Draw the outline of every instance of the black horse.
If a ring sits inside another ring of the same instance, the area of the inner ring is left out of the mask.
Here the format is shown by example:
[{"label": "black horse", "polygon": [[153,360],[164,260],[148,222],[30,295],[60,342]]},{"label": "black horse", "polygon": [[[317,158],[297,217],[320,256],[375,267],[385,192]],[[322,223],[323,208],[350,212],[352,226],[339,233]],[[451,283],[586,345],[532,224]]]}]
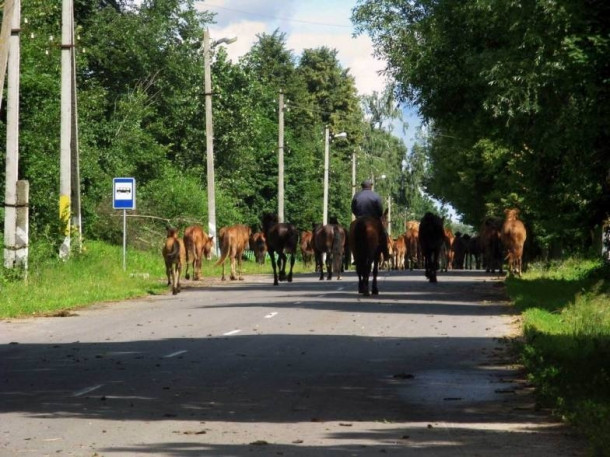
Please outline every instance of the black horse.
[{"label": "black horse", "polygon": [[419,241],[424,259],[425,271],[425,275],[431,283],[437,283],[437,271],[439,268],[439,258],[442,246],[445,238],[444,223],[442,218],[434,214],[427,212],[420,221],[419,234]]},{"label": "black horse", "polygon": [[[279,281],[285,281],[292,282],[293,268],[295,261],[295,255],[298,243],[298,231],[294,225],[287,223],[278,223],[278,215],[271,213],[264,213],[262,219],[262,226],[266,241],[268,253],[270,257],[274,275],[274,285],[278,285],[278,277],[277,270],[279,267]],[[287,254],[290,254],[290,269],[288,275],[286,275]],[[278,255],[277,266],[275,256],[276,251]]]}]

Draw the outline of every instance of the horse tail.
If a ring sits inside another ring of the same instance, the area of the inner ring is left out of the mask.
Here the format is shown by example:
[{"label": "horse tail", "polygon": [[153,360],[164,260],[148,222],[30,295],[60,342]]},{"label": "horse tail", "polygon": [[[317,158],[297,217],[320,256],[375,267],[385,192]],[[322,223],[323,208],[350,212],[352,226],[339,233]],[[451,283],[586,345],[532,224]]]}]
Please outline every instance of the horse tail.
[{"label": "horse tail", "polygon": [[217,262],[216,261],[215,266],[219,266],[219,265],[223,264],[227,257],[228,253],[228,249],[223,246],[222,247],[221,252],[222,250],[221,256]]},{"label": "horse tail", "polygon": [[342,249],[341,234],[339,229],[337,226],[333,226],[333,236],[332,253],[335,254],[340,253]]}]

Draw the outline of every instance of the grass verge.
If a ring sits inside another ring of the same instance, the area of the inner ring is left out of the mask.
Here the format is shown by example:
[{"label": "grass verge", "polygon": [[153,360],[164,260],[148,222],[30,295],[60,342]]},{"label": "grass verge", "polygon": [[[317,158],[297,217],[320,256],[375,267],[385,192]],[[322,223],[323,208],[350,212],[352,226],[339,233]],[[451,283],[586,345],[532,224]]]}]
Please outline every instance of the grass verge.
[{"label": "grass verge", "polygon": [[[37,254],[30,257],[30,266],[26,281],[18,270],[0,270],[0,318],[18,318],[30,316],[51,315],[86,306],[94,303],[126,299],[155,294],[163,294],[168,292],[163,260],[160,252],[146,252],[128,249],[126,256],[126,271],[123,271],[123,248],[96,241],[89,241],[83,253],[75,254],[67,261],[58,260],[50,250],[50,246],[32,246],[29,251]],[[269,259],[261,266],[252,261],[243,261],[243,274],[267,274],[272,273]],[[202,274],[204,278],[220,278],[222,266],[215,267],[212,261],[203,261]],[[295,274],[306,271],[298,261],[294,269]],[[225,266],[227,277],[231,269],[228,259]]]},{"label": "grass verge", "polygon": [[522,350],[523,360],[532,381],[536,385],[540,404],[553,408],[556,414],[573,424],[587,436],[591,445],[591,456],[610,456],[610,267],[597,260],[570,259],[547,267],[534,267],[520,279],[508,278],[506,282],[509,295],[523,315],[525,340]]}]

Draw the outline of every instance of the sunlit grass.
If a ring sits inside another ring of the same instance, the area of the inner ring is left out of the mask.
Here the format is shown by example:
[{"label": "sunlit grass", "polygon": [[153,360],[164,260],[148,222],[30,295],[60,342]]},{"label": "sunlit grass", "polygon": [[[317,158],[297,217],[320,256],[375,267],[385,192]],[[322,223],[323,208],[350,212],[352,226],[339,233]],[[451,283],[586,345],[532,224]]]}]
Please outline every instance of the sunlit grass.
[{"label": "sunlit grass", "polygon": [[[121,246],[114,246],[101,242],[91,241],[86,243],[84,252],[74,255],[67,261],[62,261],[48,254],[44,260],[36,260],[36,255],[31,261],[26,280],[16,272],[5,270],[0,275],[0,318],[10,318],[52,314],[85,306],[95,303],[113,301],[150,295],[167,293],[165,269],[161,251],[139,251],[128,248],[126,256],[126,271],[123,270],[123,251]],[[267,258],[264,265],[260,265],[253,261],[246,260],[242,262],[243,274],[272,274],[271,261]],[[203,261],[202,270],[202,278],[220,278],[223,269],[212,261]],[[311,272],[313,268],[305,268],[301,261],[296,261],[294,269],[295,274]],[[230,263],[227,259],[224,272],[228,278],[230,271]],[[41,246],[38,250],[36,246],[31,249],[35,252],[48,250],[48,246]]]},{"label": "sunlit grass", "polygon": [[590,438],[593,455],[610,455],[610,351],[610,268],[599,260],[571,259],[545,268],[539,267],[531,269],[522,279],[513,278],[507,279],[507,289],[517,308],[521,310],[524,320],[525,343],[523,347],[523,359],[532,380],[536,385],[541,403],[553,407],[556,412],[576,425]]}]

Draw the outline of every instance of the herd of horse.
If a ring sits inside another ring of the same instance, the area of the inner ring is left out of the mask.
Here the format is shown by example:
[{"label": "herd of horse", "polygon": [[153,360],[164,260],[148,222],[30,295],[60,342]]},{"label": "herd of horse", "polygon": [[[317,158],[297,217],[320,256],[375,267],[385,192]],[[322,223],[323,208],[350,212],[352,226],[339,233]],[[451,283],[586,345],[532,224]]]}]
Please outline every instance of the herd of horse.
[{"label": "herd of horse", "polygon": [[[523,249],[527,233],[517,209],[506,209],[504,220],[496,218],[485,218],[477,236],[455,233],[445,226],[443,218],[428,211],[420,221],[407,221],[404,233],[395,239],[387,234],[387,210],[381,218],[369,217],[355,218],[348,230],[335,220],[326,225],[316,224],[309,230],[299,231],[295,225],[279,221],[276,214],[264,213],[261,220],[262,231],[253,233],[250,227],[240,224],[222,228],[217,235],[221,254],[215,265],[222,265],[222,281],[226,280],[225,271],[226,259],[230,260],[230,280],[242,280],[242,260],[246,249],[252,250],[258,263],[263,265],[266,255],[270,257],[275,285],[282,281],[292,282],[296,254],[299,249],[306,267],[310,266],[313,260],[320,279],[342,278],[340,274],[354,264],[358,278],[358,292],[366,296],[379,293],[377,279],[379,268],[408,269],[423,268],[426,278],[433,283],[437,283],[437,272],[453,269],[473,268],[473,260],[478,270],[482,266],[489,272],[503,274],[503,261],[507,261],[510,274],[521,276]],[[179,238],[177,229],[169,227],[162,251],[166,268],[167,279],[173,294],[179,293],[182,268],[186,267],[185,278],[190,279],[189,268],[195,281],[201,278],[202,258],[211,259],[214,241],[199,225],[192,225],[185,230],[183,238]]]}]

